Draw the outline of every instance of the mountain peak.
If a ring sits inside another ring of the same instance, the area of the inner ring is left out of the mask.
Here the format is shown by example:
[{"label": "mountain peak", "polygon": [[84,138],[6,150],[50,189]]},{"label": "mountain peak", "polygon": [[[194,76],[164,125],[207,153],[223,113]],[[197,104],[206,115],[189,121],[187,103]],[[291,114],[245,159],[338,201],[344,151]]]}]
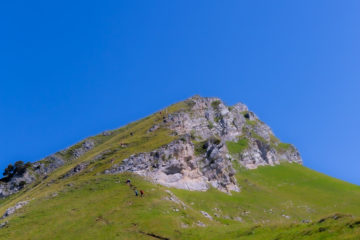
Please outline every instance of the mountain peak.
[{"label": "mountain peak", "polygon": [[[240,167],[251,169],[267,165],[276,165],[282,162],[289,162],[302,163],[300,155],[296,148],[290,144],[281,143],[279,139],[275,137],[269,126],[264,123],[242,103],[238,103],[233,106],[227,106],[220,98],[212,97],[203,97],[196,95],[178,103],[172,105],[141,120],[116,130],[106,131],[99,135],[85,139],[81,142],[34,163],[22,174],[16,174],[3,180],[0,184],[0,196],[4,197],[19,191],[29,184],[46,178],[53,172],[65,165],[76,165],[70,170],[64,173],[61,178],[68,178],[90,168],[97,171],[101,174],[111,174],[125,172],[133,172],[146,177],[152,181],[166,186],[192,190],[207,191],[211,186],[225,192],[240,191],[241,187],[237,182],[234,176]],[[93,167],[106,163],[106,169]]]},{"label": "mountain peak", "polygon": [[240,189],[234,177],[236,171],[233,165],[237,163],[246,168],[253,169],[259,166],[279,164],[281,161],[302,163],[300,155],[294,146],[280,142],[274,135],[270,128],[257,117],[253,112],[249,111],[246,105],[240,103],[227,107],[221,99],[212,97],[201,97],[197,95],[182,102],[183,108],[171,113],[166,109],[155,113],[162,121],[153,125],[148,131],[152,132],[162,128],[170,131],[172,135],[176,136],[176,140],[150,152],[144,152],[132,155],[104,172],[109,173],[116,173],[128,171],[137,173],[149,178],[157,183],[167,186],[192,190],[206,190],[211,186],[223,191],[239,191]]}]

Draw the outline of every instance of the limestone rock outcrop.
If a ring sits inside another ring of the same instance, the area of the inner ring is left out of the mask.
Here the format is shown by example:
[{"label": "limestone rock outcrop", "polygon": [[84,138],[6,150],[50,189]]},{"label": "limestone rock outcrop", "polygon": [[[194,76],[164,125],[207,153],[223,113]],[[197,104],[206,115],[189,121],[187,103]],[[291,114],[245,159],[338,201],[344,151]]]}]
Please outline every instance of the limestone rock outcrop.
[{"label": "limestone rock outcrop", "polygon": [[204,153],[199,155],[195,153],[195,146],[191,141],[189,136],[186,137],[180,140],[177,140],[154,151],[150,152],[133,155],[128,158],[123,160],[120,165],[115,165],[110,169],[104,172],[108,174],[113,173],[118,173],[128,171],[136,173],[149,178],[157,183],[167,186],[191,190],[197,190],[204,191],[208,189],[210,185],[224,191],[239,191],[234,176],[235,171],[232,167],[230,162],[226,159],[225,146],[219,142],[215,143],[210,139],[205,144],[207,145]]},{"label": "limestone rock outcrop", "polygon": [[[65,156],[69,155],[67,160],[70,161],[76,159],[80,157],[95,147],[95,143],[92,139],[88,139],[83,141],[81,145],[72,149],[68,148],[57,153],[51,155],[39,161],[32,163],[30,168],[21,174],[16,174],[9,179],[3,179],[0,182],[0,198],[6,197],[17,192],[21,190],[24,186],[33,182],[37,179],[45,178],[54,171],[66,163]],[[84,164],[80,164],[79,167],[75,167],[72,173],[68,173],[70,176],[86,167]]]},{"label": "limestone rock outcrop", "polygon": [[[234,160],[247,169],[253,169],[259,166],[280,164],[281,161],[303,163],[299,153],[293,145],[281,143],[274,135],[271,129],[243,104],[239,103],[231,107],[227,106],[218,98],[204,98],[196,96],[184,101],[188,108],[164,116],[161,124],[156,124],[147,131],[152,132],[160,128],[167,128],[181,139],[153,151],[133,155],[104,172],[109,174],[130,171],[147,177],[155,182],[166,186],[192,190],[206,190],[211,186],[223,191],[240,191],[234,176],[236,172],[233,166]],[[235,150],[229,149],[229,145],[235,145]]]}]

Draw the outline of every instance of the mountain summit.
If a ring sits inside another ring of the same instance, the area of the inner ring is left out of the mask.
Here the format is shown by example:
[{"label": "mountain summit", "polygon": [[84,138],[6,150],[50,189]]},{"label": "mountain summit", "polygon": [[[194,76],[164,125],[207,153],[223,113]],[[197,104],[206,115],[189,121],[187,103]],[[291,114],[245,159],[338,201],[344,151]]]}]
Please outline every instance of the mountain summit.
[{"label": "mountain summit", "polygon": [[279,164],[281,161],[288,162],[302,163],[300,155],[293,145],[282,143],[276,138],[270,128],[243,104],[239,103],[233,106],[226,106],[220,98],[206,98],[195,96],[183,102],[184,107],[173,113],[168,113],[167,108],[155,114],[162,120],[154,124],[147,132],[153,132],[160,128],[168,129],[177,139],[166,145],[152,151],[132,155],[113,167],[104,173],[116,173],[130,171],[149,177],[156,182],[166,186],[194,190],[206,190],[211,186],[224,191],[239,191],[239,187],[234,176],[236,172],[232,165],[236,162],[246,168],[253,169],[259,166]]},{"label": "mountain summit", "polygon": [[[207,190],[211,186],[223,191],[239,191],[241,187],[234,176],[236,171],[232,165],[238,164],[248,169],[254,169],[259,166],[274,165],[284,162],[302,163],[300,155],[296,148],[291,144],[283,143],[274,135],[269,126],[264,123],[242,103],[227,107],[221,99],[196,96],[162,110],[152,115],[151,126],[144,132],[135,131],[130,133],[129,137],[143,136],[149,138],[159,132],[167,131],[172,141],[150,151],[137,152],[124,159],[113,159],[113,165],[103,173],[110,174],[125,172],[134,172],[164,186],[193,190]],[[0,185],[0,196],[7,196],[20,190],[27,184],[46,176],[56,169],[77,159],[102,143],[102,139],[116,135],[116,131],[106,131],[99,136],[86,139],[82,142],[59,152],[31,165],[26,172],[12,176],[9,181],[3,181]],[[66,174],[67,177],[85,170],[91,163],[114,154],[120,149],[127,148],[127,142],[121,142],[119,147],[105,150],[93,159],[82,163]]]}]

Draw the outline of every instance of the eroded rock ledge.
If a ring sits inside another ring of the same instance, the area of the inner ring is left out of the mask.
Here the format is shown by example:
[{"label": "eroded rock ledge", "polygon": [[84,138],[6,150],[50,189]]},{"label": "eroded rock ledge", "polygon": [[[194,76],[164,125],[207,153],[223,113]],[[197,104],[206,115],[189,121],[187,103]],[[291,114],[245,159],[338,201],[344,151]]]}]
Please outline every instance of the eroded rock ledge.
[{"label": "eroded rock ledge", "polygon": [[115,165],[110,169],[105,171],[106,174],[110,174],[119,173],[127,171],[133,172],[149,178],[155,182],[166,186],[179,188],[183,189],[205,191],[211,186],[219,189],[223,191],[240,191],[233,176],[235,172],[229,161],[225,159],[225,145],[220,143],[216,144],[209,139],[208,144],[205,154],[199,155],[195,154],[194,145],[191,141],[189,135],[181,140],[177,140],[152,152],[133,155],[128,158],[123,160],[121,164]]}]

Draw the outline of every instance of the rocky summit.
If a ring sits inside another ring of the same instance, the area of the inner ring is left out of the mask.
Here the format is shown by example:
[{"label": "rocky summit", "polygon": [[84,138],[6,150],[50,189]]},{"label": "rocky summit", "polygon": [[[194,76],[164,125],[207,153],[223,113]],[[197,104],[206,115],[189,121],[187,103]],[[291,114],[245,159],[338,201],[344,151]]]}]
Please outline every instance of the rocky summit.
[{"label": "rocky summit", "polygon": [[234,177],[236,171],[232,165],[237,163],[246,168],[253,169],[259,166],[279,164],[281,162],[293,162],[301,164],[302,160],[298,151],[293,145],[281,143],[274,135],[271,129],[243,104],[239,103],[228,107],[220,98],[206,98],[195,96],[185,101],[187,108],[168,115],[166,109],[157,113],[162,117],[163,121],[151,127],[148,131],[153,131],[161,127],[171,130],[172,134],[180,138],[151,152],[145,152],[132,155],[110,169],[104,173],[116,173],[130,171],[148,177],[157,183],[167,186],[191,190],[206,190],[211,186],[223,191],[239,191],[240,187]]},{"label": "rocky summit", "polygon": [[[298,151],[292,144],[283,143],[275,136],[270,127],[263,122],[244,104],[238,103],[233,106],[227,106],[221,99],[217,98],[194,96],[182,102],[175,111],[168,107],[154,114],[156,120],[146,132],[148,136],[161,130],[169,132],[174,140],[153,150],[135,153],[124,159],[120,159],[102,173],[111,174],[126,172],[131,172],[141,175],[154,182],[165,186],[183,189],[205,191],[211,187],[213,187],[225,192],[240,191],[241,187],[234,176],[236,172],[235,164],[248,169],[254,169],[259,166],[274,165],[284,162],[291,162],[301,164],[302,160]],[[99,141],[89,138],[73,146],[52,155],[38,162],[33,163],[31,168],[22,175],[15,175],[8,181],[0,182],[0,196],[4,197],[20,191],[24,186],[40,178],[45,178],[52,172],[62,166],[73,162],[98,145]],[[89,167],[90,160],[79,164],[65,174],[64,178],[71,176]],[[95,162],[117,151],[108,149],[92,159],[91,162]],[[111,131],[106,131],[99,135],[105,138],[111,137]],[[121,148],[127,148],[126,143],[121,143]]]}]

